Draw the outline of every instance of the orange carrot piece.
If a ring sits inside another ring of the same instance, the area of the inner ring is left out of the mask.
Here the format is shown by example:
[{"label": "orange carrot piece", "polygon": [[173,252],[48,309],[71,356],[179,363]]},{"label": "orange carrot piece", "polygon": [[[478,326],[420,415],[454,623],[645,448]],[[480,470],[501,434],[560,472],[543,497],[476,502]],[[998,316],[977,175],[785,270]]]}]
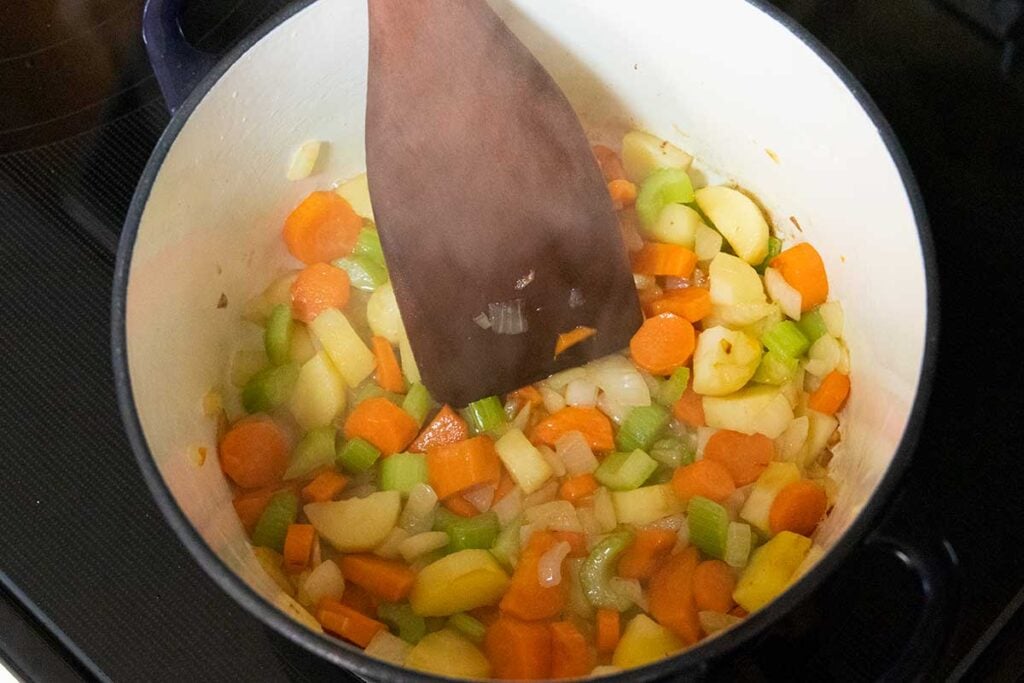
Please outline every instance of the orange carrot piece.
[{"label": "orange carrot piece", "polygon": [[442,504],[450,511],[462,517],[473,517],[481,513],[475,506],[460,495],[454,495],[442,500]]},{"label": "orange carrot piece", "polygon": [[673,314],[695,323],[710,315],[712,308],[709,290],[701,287],[690,287],[682,289],[672,290],[645,305],[645,311],[649,317],[667,313]]},{"label": "orange carrot piece", "polygon": [[729,471],[736,486],[740,487],[754,482],[774,457],[774,442],[766,436],[758,433],[748,435],[729,430],[719,430],[708,439],[704,449],[704,459],[720,462]]},{"label": "orange carrot piece", "polygon": [[582,633],[570,621],[561,621],[550,624],[552,651],[552,665],[550,675],[552,679],[579,677],[587,676],[595,666],[595,659]]},{"label": "orange carrot piece", "polygon": [[732,595],[736,585],[736,578],[731,568],[724,562],[720,560],[707,560],[697,565],[693,572],[692,580],[694,600],[698,611],[710,611],[725,614],[735,605]]},{"label": "orange carrot piece", "polygon": [[692,390],[692,380],[681,398],[674,403],[672,407],[673,416],[681,422],[694,427],[700,427],[706,425],[703,409],[702,397]]},{"label": "orange carrot piece", "polygon": [[560,497],[570,502],[574,505],[578,505],[582,500],[596,491],[599,485],[593,474],[585,473],[565,479],[559,487],[559,493]]},{"label": "orange carrot piece", "polygon": [[599,653],[610,653],[614,651],[618,644],[620,637],[620,613],[614,609],[602,608],[597,610],[596,619],[596,648]]},{"label": "orange carrot piece", "polygon": [[595,335],[597,331],[594,327],[578,326],[572,330],[559,334],[556,341],[554,354],[556,358],[562,353],[568,349]]},{"label": "orange carrot piece", "polygon": [[501,474],[501,466],[492,438],[483,435],[455,443],[430,447],[426,455],[429,482],[439,498],[443,500],[479,484],[498,484]]},{"label": "orange carrot piece", "polygon": [[345,421],[344,430],[346,439],[361,438],[369,442],[379,449],[384,457],[400,452],[413,441],[419,430],[419,426],[411,416],[386,398],[375,397],[365,400],[357,405]]},{"label": "orange carrot piece", "polygon": [[849,377],[836,371],[831,371],[822,381],[817,390],[812,393],[808,400],[808,407],[819,412],[831,415],[840,410],[847,398],[850,390],[850,381]]},{"label": "orange carrot piece", "polygon": [[308,266],[300,272],[290,288],[291,306],[295,318],[306,323],[312,322],[320,313],[330,308],[344,309],[350,297],[350,282],[348,274],[343,270],[326,263],[315,263]]},{"label": "orange carrot piece", "polygon": [[[376,615],[379,603],[378,599],[363,588],[353,582],[348,582],[344,591],[340,602],[347,607],[362,614],[372,617]],[[322,602],[323,603],[330,599],[325,598]]]},{"label": "orange carrot piece", "polygon": [[316,532],[313,526],[309,524],[290,524],[287,530],[282,554],[284,567],[288,572],[298,573],[307,568],[311,559],[316,539]]},{"label": "orange carrot piece", "polygon": [[493,678],[523,680],[544,679],[550,676],[552,665],[552,641],[550,629],[547,624],[526,622],[507,615],[503,615],[486,628],[484,643],[484,652],[492,667],[491,674]]},{"label": "orange carrot piece", "polygon": [[348,482],[348,478],[344,475],[332,470],[327,470],[319,474],[302,489],[301,494],[302,499],[307,502],[326,502],[332,500],[343,491]]},{"label": "orange carrot piece", "polygon": [[449,406],[445,404],[409,447],[410,452],[425,453],[432,447],[453,444],[467,439],[469,435],[468,426],[462,417]]},{"label": "orange carrot piece", "polygon": [[672,488],[680,499],[687,501],[694,496],[700,496],[718,502],[726,500],[735,490],[735,483],[728,469],[720,462],[706,458],[676,469],[671,481]]},{"label": "orange carrot piece", "polygon": [[519,410],[528,403],[532,406],[537,406],[543,404],[543,399],[538,389],[532,385],[528,385],[509,393],[507,397],[508,398],[517,400]]},{"label": "orange carrot piece", "polygon": [[512,491],[516,487],[516,483],[506,469],[502,468],[500,480],[497,486],[493,500],[492,505],[497,503]]},{"label": "orange carrot piece", "polygon": [[289,251],[294,257],[307,264],[332,261],[349,255],[356,243],[363,222],[347,201],[332,191],[316,191],[307,196],[292,212],[287,218],[283,230],[283,237]]},{"label": "orange carrot piece", "polygon": [[554,586],[542,586],[539,579],[538,568],[541,557],[560,541],[549,531],[537,531],[531,535],[526,547],[522,552],[508,589],[499,604],[501,611],[522,620],[531,621],[550,618],[559,614],[566,604],[568,583],[564,581]]},{"label": "orange carrot piece", "polygon": [[680,552],[670,556],[657,568],[648,585],[648,600],[650,613],[658,623],[674,632],[685,644],[692,645],[700,639],[702,633],[693,592],[693,574],[699,562],[699,553],[695,546],[689,546]]},{"label": "orange carrot piece", "polygon": [[569,558],[587,557],[588,552],[585,534],[581,532],[569,531],[554,531],[553,534],[558,542],[567,542],[570,546]]},{"label": "orange carrot piece", "polygon": [[377,633],[386,628],[384,624],[361,613],[337,601],[325,601],[317,612],[317,619],[325,630],[359,646],[365,648]]},{"label": "orange carrot piece", "polygon": [[289,445],[283,430],[267,417],[239,422],[226,433],[219,446],[219,458],[222,471],[241,488],[257,488],[271,485],[280,481],[288,467],[289,455]]},{"label": "orange carrot piece", "polygon": [[619,576],[628,579],[637,579],[643,581],[650,579],[663,558],[671,551],[677,540],[677,534],[672,530],[647,528],[639,530],[634,541],[620,557],[617,568]]},{"label": "orange carrot piece", "polygon": [[814,247],[807,243],[801,243],[787,249],[771,260],[770,266],[778,271],[789,285],[798,291],[802,297],[801,310],[806,311],[826,301],[829,290],[827,275],[820,255]]},{"label": "orange carrot piece", "polygon": [[630,352],[635,363],[643,369],[654,375],[670,375],[675,369],[684,365],[690,359],[695,347],[696,339],[693,325],[684,318],[670,314],[662,314],[645,320],[630,341]]},{"label": "orange carrot piece", "polygon": [[234,498],[233,505],[244,528],[251,534],[273,494],[278,490],[274,487],[266,487],[256,490],[243,492]]},{"label": "orange carrot piece", "polygon": [[581,432],[593,450],[602,451],[610,451],[614,449],[613,429],[609,418],[599,410],[595,408],[568,406],[550,415],[536,425],[531,432],[531,441],[553,447],[560,437],[575,430]]},{"label": "orange carrot piece", "polygon": [[679,245],[653,242],[648,242],[637,252],[632,255],[632,265],[634,273],[645,275],[687,278],[692,275],[697,263],[697,255],[691,250]]},{"label": "orange carrot piece", "polygon": [[618,179],[625,179],[625,174],[624,167],[617,153],[609,147],[602,145],[594,145],[592,149],[606,182],[611,182]]},{"label": "orange carrot piece", "polygon": [[638,191],[637,186],[628,180],[624,179],[613,179],[606,184],[615,210],[633,206],[636,200]]},{"label": "orange carrot piece", "polygon": [[338,564],[346,581],[362,587],[371,595],[388,602],[397,602],[406,598],[411,590],[416,577],[415,572],[402,562],[386,559],[370,554],[348,554],[340,557]]},{"label": "orange carrot piece", "polygon": [[786,485],[775,497],[769,512],[769,523],[772,533],[776,534],[782,531],[789,531],[806,536],[810,536],[826,513],[827,507],[827,496],[825,490],[817,484],[808,480],[799,480]]},{"label": "orange carrot piece", "polygon": [[386,391],[401,393],[405,392],[405,381],[393,348],[388,340],[379,336],[373,336],[372,341],[373,352],[377,363],[375,377],[379,386]]}]

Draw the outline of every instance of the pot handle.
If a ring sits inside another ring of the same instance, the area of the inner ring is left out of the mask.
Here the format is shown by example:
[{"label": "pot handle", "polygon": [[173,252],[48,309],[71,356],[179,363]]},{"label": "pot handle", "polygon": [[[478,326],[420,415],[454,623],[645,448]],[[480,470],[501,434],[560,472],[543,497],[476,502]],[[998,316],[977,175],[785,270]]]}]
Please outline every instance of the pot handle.
[{"label": "pot handle", "polygon": [[215,65],[216,57],[193,47],[184,37],[178,20],[185,0],[147,0],[143,9],[142,35],[153,70],[166,103],[172,113],[178,109],[199,82]]}]

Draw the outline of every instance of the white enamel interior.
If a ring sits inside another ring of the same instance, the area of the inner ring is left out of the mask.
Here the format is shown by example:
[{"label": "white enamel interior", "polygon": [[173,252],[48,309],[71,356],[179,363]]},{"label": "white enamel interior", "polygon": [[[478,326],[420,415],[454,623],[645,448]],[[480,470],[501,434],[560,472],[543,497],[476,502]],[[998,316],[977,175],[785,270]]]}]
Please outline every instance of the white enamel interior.
[{"label": "white enamel interior", "polygon": [[[843,489],[836,509],[816,540],[827,548],[834,544],[868,500],[891,461],[905,428],[919,380],[925,340],[926,294],[922,254],[909,197],[878,130],[839,78],[801,40],[745,0],[636,0],[625,12],[620,4],[587,0],[495,0],[493,4],[557,79],[595,139],[613,140],[634,125],[665,137],[758,195],[783,235],[793,236],[792,215],[825,258],[833,296],[844,303],[854,391],[843,416],[844,444],[832,465]],[[227,386],[224,367],[240,336],[252,333],[240,319],[241,305],[265,285],[271,273],[293,266],[278,237],[284,217],[306,193],[362,171],[367,36],[365,0],[321,0],[284,22],[242,56],[202,100],[176,138],[154,182],[133,250],[127,301],[127,351],[134,398],[150,450],[179,505],[216,554],[272,600],[278,591],[256,566],[231,505],[229,491],[214,457],[214,423],[202,414],[202,398],[212,387]],[[309,138],[328,141],[314,177],[293,184],[284,179],[288,161],[298,145]],[[203,444],[212,455],[197,467],[193,449]],[[216,307],[222,292],[229,306]]]}]

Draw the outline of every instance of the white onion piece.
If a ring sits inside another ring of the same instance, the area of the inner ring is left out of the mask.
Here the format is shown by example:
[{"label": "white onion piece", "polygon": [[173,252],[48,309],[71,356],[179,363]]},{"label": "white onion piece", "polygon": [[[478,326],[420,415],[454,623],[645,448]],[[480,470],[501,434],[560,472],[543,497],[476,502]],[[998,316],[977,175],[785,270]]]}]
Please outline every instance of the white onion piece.
[{"label": "white onion piece", "polygon": [[545,386],[541,386],[540,391],[545,408],[550,414],[558,411],[565,407],[565,399],[559,392]]},{"label": "white onion piece", "polygon": [[842,374],[849,375],[851,370],[850,365],[850,356],[849,351],[845,344],[841,344],[841,353],[839,361],[836,367],[836,371]]},{"label": "white onion piece", "polygon": [[587,440],[579,431],[573,431],[562,435],[555,443],[556,451],[564,465],[565,471],[572,476],[594,472],[599,464],[591,449]]},{"label": "white onion piece", "polygon": [[483,329],[490,329],[492,325],[490,319],[486,313],[481,312],[481,313],[474,317],[473,320],[477,325]]},{"label": "white onion piece", "polygon": [[409,533],[400,527],[395,527],[388,535],[372,552],[377,555],[386,559],[397,559],[400,555],[399,546],[409,537]]},{"label": "white onion piece", "polygon": [[533,404],[527,402],[519,412],[514,417],[511,422],[511,427],[524,432],[528,426]]},{"label": "white onion piece", "polygon": [[564,389],[573,381],[579,379],[583,379],[587,377],[587,371],[581,367],[575,367],[561,371],[550,376],[542,381],[541,385],[560,393]]},{"label": "white onion piece", "polygon": [[805,365],[805,370],[809,373],[818,377],[823,377],[835,370],[840,361],[842,350],[838,341],[830,335],[825,334],[813,343],[808,351],[808,360]]},{"label": "white onion piece", "polygon": [[598,399],[597,407],[617,425],[621,424],[630,410],[630,408],[612,400],[607,393],[601,392]]},{"label": "white onion piece", "polygon": [[577,509],[577,517],[585,535],[589,538],[595,537],[601,533],[601,527],[592,508],[586,507],[581,507]]},{"label": "white onion piece", "polygon": [[653,289],[657,288],[656,278],[654,276],[634,273],[633,276],[635,286],[637,290]]},{"label": "white onion piece", "polygon": [[699,460],[703,458],[703,454],[706,444],[710,438],[717,430],[710,427],[703,426],[697,428],[697,440],[695,454],[696,452],[695,459]]},{"label": "white onion piece", "polygon": [[594,383],[586,379],[574,379],[566,386],[565,393],[565,401],[569,406],[584,407],[592,407],[596,405],[598,388]]},{"label": "white onion piece", "polygon": [[520,548],[525,548],[529,541],[533,533],[537,530],[535,526],[528,524],[523,524],[519,529],[519,534]]},{"label": "white onion piece", "polygon": [[335,562],[329,560],[323,562],[310,573],[299,587],[297,597],[300,603],[306,607],[315,606],[325,597],[336,599],[341,599],[345,589],[345,580],[340,570]]},{"label": "white onion piece", "polygon": [[479,485],[468,490],[463,493],[463,498],[469,502],[480,512],[484,512],[490,509],[495,495],[496,486],[492,485]]},{"label": "white onion piece", "polygon": [[677,542],[676,549],[683,548],[689,545],[689,524],[682,524],[677,533]]},{"label": "white onion piece", "polygon": [[386,629],[382,629],[370,640],[365,649],[365,654],[398,666],[403,666],[406,658],[412,648],[407,642],[392,634]]},{"label": "white onion piece", "polygon": [[571,288],[569,298],[569,307],[572,309],[578,308],[584,305],[585,301],[584,296],[581,289],[577,288]]},{"label": "white onion piece", "polygon": [[751,484],[746,486],[735,489],[726,500],[721,503],[724,508],[729,512],[731,518],[736,520],[739,516],[739,512],[749,496],[752,490],[754,485]]},{"label": "white onion piece", "polygon": [[594,515],[602,533],[608,533],[615,529],[617,525],[617,518],[611,496],[606,487],[599,487],[593,496],[593,501]]},{"label": "white onion piece", "polygon": [[828,373],[822,372],[820,376],[811,370],[813,368],[819,371],[823,368],[821,361],[814,361],[810,360],[805,362],[805,374],[803,384],[804,391],[809,394],[815,392],[820,386],[823,376]]},{"label": "white onion piece", "polygon": [[523,509],[527,509],[531,507],[552,501],[557,497],[559,482],[552,478],[550,481],[523,499],[522,505]]},{"label": "white onion piece", "polygon": [[791,462],[795,461],[807,439],[809,428],[809,419],[805,416],[800,416],[791,421],[784,432],[775,441],[775,447],[779,460],[786,462]]},{"label": "white onion piece", "polygon": [[538,529],[548,529],[556,531],[582,532],[583,528],[579,521],[575,507],[567,500],[555,500],[543,504],[531,507],[525,509],[524,517],[526,522]]},{"label": "white onion piece", "polygon": [[611,578],[608,585],[610,590],[620,596],[628,600],[645,612],[648,612],[648,604],[642,588],[638,580],[634,579],[626,579],[616,576]]},{"label": "white onion piece", "polygon": [[844,329],[844,312],[841,304],[835,300],[821,304],[818,310],[829,334],[837,338],[842,338]]},{"label": "white onion piece", "polygon": [[646,528],[674,531],[678,531],[682,526],[686,524],[686,519],[684,514],[678,514],[665,517],[649,524]]},{"label": "white onion piece", "polygon": [[777,303],[784,314],[794,320],[799,320],[801,316],[802,296],[798,290],[789,285],[778,271],[772,268],[766,268],[764,275],[764,282],[766,291],[771,300]]},{"label": "white onion piece", "polygon": [[669,276],[664,278],[664,289],[669,290],[684,289],[692,286],[692,281],[688,278],[687,278]]},{"label": "white onion piece", "polygon": [[428,531],[407,537],[398,547],[399,552],[406,562],[411,562],[420,557],[430,552],[447,546],[449,539],[448,534],[442,531]]},{"label": "white onion piece", "polygon": [[536,448],[551,468],[554,476],[561,477],[565,475],[566,471],[564,463],[554,450],[544,444]]},{"label": "white onion piece", "polygon": [[292,158],[288,169],[286,175],[287,180],[292,181],[301,180],[308,177],[312,172],[319,156],[322,142],[316,140],[312,140],[304,143],[297,149]]},{"label": "white onion piece", "polygon": [[646,406],[651,404],[650,391],[646,383],[640,373],[630,360],[620,355],[614,354],[609,356],[593,361],[586,366],[587,375],[607,396],[609,401],[627,408],[637,406]]},{"label": "white onion piece", "polygon": [[378,487],[373,483],[368,482],[354,486],[349,486],[340,497],[340,498],[345,500],[359,498],[364,498],[378,491]]},{"label": "white onion piece", "polygon": [[508,301],[488,303],[488,314],[493,330],[496,334],[517,335],[528,331],[528,323],[523,309],[524,301],[520,298]]},{"label": "white onion piece", "polygon": [[418,483],[411,488],[408,498],[399,520],[399,527],[412,534],[428,531],[432,528],[438,499],[436,494],[430,486],[424,483]]},{"label": "white onion piece", "polygon": [[712,635],[726,629],[742,620],[741,618],[733,615],[725,614],[709,611],[701,611],[697,613],[702,630],[708,635]]},{"label": "white onion piece", "polygon": [[491,506],[491,511],[495,513],[502,527],[506,526],[516,518],[521,513],[523,500],[522,491],[518,487],[514,487],[500,500]]},{"label": "white onion piece", "polygon": [[694,250],[699,261],[703,262],[712,260],[721,250],[723,243],[723,236],[715,230],[703,224],[697,227]]},{"label": "white onion piece", "polygon": [[538,565],[538,577],[540,585],[544,587],[556,586],[560,584],[562,579],[562,564],[571,550],[569,543],[563,541],[556,544],[539,558]]}]

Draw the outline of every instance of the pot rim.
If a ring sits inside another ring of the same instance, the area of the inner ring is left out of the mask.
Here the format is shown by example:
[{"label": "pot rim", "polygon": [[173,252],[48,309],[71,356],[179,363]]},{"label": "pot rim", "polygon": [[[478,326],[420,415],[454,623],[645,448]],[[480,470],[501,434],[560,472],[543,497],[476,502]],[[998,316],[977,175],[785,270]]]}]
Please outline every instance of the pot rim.
[{"label": "pot rim", "polygon": [[[182,103],[156,144],[137,185],[120,237],[112,291],[112,359],[119,410],[129,441],[144,478],[162,514],[191,555],[223,590],[263,623],[301,647],[346,670],[380,680],[431,681],[454,681],[458,679],[420,673],[372,658],[358,648],[308,629],[271,604],[234,573],[210,548],[185,515],[161,475],[146,441],[134,402],[127,355],[126,304],[132,254],[149,194],[166,156],[194,110],[230,67],[248,50],[278,26],[313,4],[317,0],[300,0],[278,12],[228,51]],[[709,664],[763,634],[777,620],[806,599],[842,563],[872,529],[893,498],[897,484],[908,467],[924,421],[936,363],[939,328],[939,290],[935,251],[922,197],[906,156],[889,124],[861,84],[831,52],[795,20],[764,0],[743,0],[791,32],[823,61],[847,88],[875,126],[896,167],[913,212],[922,252],[926,289],[926,318],[925,339],[918,387],[902,439],[886,471],[864,507],[831,549],[803,576],[767,607],[759,610],[731,629],[727,637],[712,638],[679,654],[602,680],[650,681],[681,672],[696,674],[707,669]]]}]

